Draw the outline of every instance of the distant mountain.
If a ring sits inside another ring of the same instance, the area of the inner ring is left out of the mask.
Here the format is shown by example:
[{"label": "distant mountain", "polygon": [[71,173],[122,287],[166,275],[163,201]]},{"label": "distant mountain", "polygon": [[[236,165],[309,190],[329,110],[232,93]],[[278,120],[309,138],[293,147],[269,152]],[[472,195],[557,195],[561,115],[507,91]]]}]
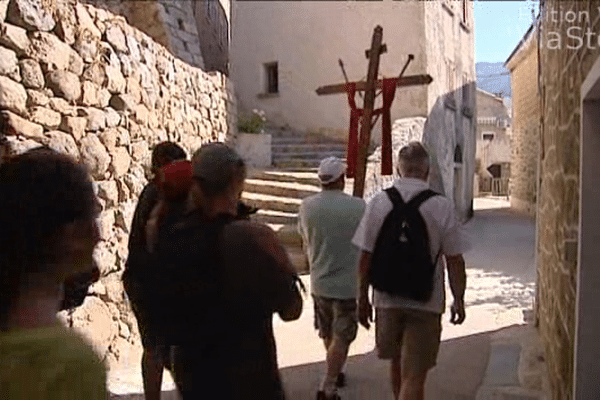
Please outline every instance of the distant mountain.
[{"label": "distant mountain", "polygon": [[498,93],[502,93],[502,97],[512,97],[510,81],[510,72],[503,66],[503,62],[490,63],[486,62],[478,62],[476,65],[477,87],[485,91],[496,94]]}]

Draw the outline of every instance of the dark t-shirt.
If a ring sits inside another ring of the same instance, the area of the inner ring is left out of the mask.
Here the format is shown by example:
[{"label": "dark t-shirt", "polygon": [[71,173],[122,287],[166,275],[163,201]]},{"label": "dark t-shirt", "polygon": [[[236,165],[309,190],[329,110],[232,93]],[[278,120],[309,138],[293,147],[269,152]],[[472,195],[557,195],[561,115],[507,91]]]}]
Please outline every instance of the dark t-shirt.
[{"label": "dark t-shirt", "polygon": [[154,182],[149,182],[144,188],[140,194],[138,201],[132,220],[128,245],[129,252],[144,248],[146,242],[145,239],[145,227],[151,213],[159,198],[158,188]]},{"label": "dark t-shirt", "polygon": [[[172,282],[173,298],[167,302],[170,313],[164,312],[172,331],[168,333],[179,346],[179,362],[183,365],[184,381],[193,382],[192,392],[206,395],[213,393],[223,399],[282,399],[283,395],[277,367],[275,343],[272,326],[272,313],[285,310],[297,301],[299,296],[293,276],[268,248],[275,246],[272,232],[266,232],[270,228],[245,221],[224,221],[202,222],[197,213],[191,213],[178,223],[162,232],[159,241],[161,257],[168,254],[171,259],[168,279]],[[174,302],[179,302],[179,308],[173,313]]]},{"label": "dark t-shirt", "polygon": [[143,340],[149,335],[149,320],[147,307],[145,307],[144,301],[143,278],[150,266],[151,260],[146,250],[146,239],[145,227],[151,213],[159,198],[158,187],[152,182],[145,186],[140,194],[134,214],[130,231],[128,246],[129,255],[125,265],[125,270],[122,277],[125,290],[130,300],[139,325]]}]

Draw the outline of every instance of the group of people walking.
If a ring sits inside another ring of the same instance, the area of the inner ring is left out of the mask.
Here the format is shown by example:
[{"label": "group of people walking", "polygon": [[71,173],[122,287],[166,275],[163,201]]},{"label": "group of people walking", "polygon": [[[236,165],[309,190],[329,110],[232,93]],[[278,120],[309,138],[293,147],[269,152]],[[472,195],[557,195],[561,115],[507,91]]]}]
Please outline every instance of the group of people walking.
[{"label": "group of people walking", "polygon": [[[454,302],[451,308],[451,323],[460,324],[465,320],[464,294],[466,285],[465,263],[462,254],[470,248],[468,238],[457,220],[452,202],[440,195],[428,190],[429,156],[421,142],[411,142],[400,150],[397,159],[398,176],[392,187],[375,195],[368,204],[343,192],[345,184],[345,163],[333,157],[322,161],[318,172],[323,192],[304,199],[299,210],[298,227],[309,259],[312,295],[315,308],[315,325],[325,345],[327,370],[317,393],[317,400],[339,400],[338,388],[346,382],[344,368],[350,344],[356,337],[358,323],[368,329],[373,321],[373,305],[375,309],[376,346],[379,358],[390,360],[391,388],[395,400],[423,400],[426,374],[435,365],[441,337],[441,317],[445,308],[444,269],[445,265]],[[374,288],[372,303],[369,297],[369,286]]]},{"label": "group of people walking", "polygon": [[[166,141],[153,148],[152,167],[154,178],[141,192],[130,230],[129,254],[122,280],[138,322],[144,350],[142,366],[146,399],[159,399],[164,367],[171,371],[182,399],[284,399],[284,391],[278,372],[272,317],[277,313],[284,322],[299,319],[303,308],[302,285],[283,246],[270,228],[247,218],[254,210],[240,202],[247,171],[243,159],[224,143],[206,143],[188,160],[183,148]],[[460,324],[464,319],[465,264],[461,255],[469,246],[455,215],[452,203],[440,195],[427,192],[428,155],[421,143],[411,143],[399,152],[398,172],[401,176],[390,189],[375,196],[370,202],[344,194],[345,163],[335,158],[323,159],[318,172],[323,191],[302,201],[297,224],[310,262],[310,287],[315,309],[315,326],[326,348],[327,371],[315,397],[320,400],[341,399],[338,390],[349,380],[344,371],[348,351],[357,334],[359,323],[369,330],[374,305],[377,350],[380,357],[391,360],[392,391],[395,399],[422,399],[426,372],[435,365],[440,339],[441,315],[444,311],[444,265],[447,269],[454,302],[451,311],[451,322]],[[2,399],[106,399],[105,367],[85,341],[56,321],[56,311],[81,304],[88,285],[99,277],[91,255],[100,238],[96,218],[101,209],[85,166],[44,146],[4,160],[0,167],[0,395]],[[369,285],[374,287],[373,305],[369,296]]]},{"label": "group of people walking", "polygon": [[270,228],[239,217],[240,200],[246,174],[244,162],[236,152],[222,143],[205,144],[195,153],[190,162],[185,161],[181,149],[173,143],[163,143],[155,148],[153,162],[157,178],[144,189],[133,219],[128,261],[124,277],[125,287],[137,316],[145,352],[142,363],[147,399],[159,398],[163,367],[169,366],[183,399],[241,399],[245,398],[282,399],[284,395],[278,372],[272,324],[273,313],[277,313],[286,322],[300,317],[303,302],[297,285],[298,279],[283,248]]}]

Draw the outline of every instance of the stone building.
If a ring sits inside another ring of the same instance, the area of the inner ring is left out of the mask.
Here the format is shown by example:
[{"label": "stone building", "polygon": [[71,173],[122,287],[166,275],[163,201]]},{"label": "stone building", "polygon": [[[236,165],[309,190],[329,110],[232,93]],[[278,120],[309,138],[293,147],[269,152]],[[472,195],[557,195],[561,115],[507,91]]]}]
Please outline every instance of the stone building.
[{"label": "stone building", "polygon": [[535,215],[537,184],[538,163],[540,128],[540,95],[538,82],[539,70],[539,55],[538,50],[539,20],[531,26],[505,63],[505,67],[511,72],[511,84],[513,96],[512,103],[512,157],[510,187],[510,201],[513,208],[524,211],[531,215]]},{"label": "stone building", "polygon": [[[433,2],[384,0],[379,2],[345,1],[317,2],[236,2],[233,14],[233,31],[231,53],[232,65],[231,78],[235,82],[239,110],[263,109],[269,121],[276,125],[286,125],[308,134],[317,133],[346,141],[349,119],[349,107],[346,95],[318,96],[314,91],[321,86],[345,81],[337,61],[342,58],[349,80],[360,80],[367,71],[365,52],[370,46],[374,27],[381,24],[387,52],[381,55],[380,74],[389,77],[397,76],[411,53],[415,56],[404,75],[430,74],[433,78],[432,84],[398,89],[392,108],[392,121],[422,117],[428,121],[411,138],[424,140],[432,152],[435,166],[432,187],[454,200],[461,217],[466,218],[471,214],[475,150],[474,25],[471,2],[442,0]],[[374,144],[380,139],[380,128],[376,125],[373,136]]]},{"label": "stone building", "polygon": [[161,0],[84,0],[84,2],[106,9],[117,15],[124,16],[131,25],[139,29],[166,48],[175,56],[189,64],[201,68],[205,71],[218,71],[228,74],[231,12],[231,0],[201,0],[195,1]]},{"label": "stone building", "polygon": [[231,0],[204,0],[192,2],[193,10],[197,28],[199,41],[202,52],[205,71],[219,71],[225,74],[229,73],[229,47],[231,36],[230,22],[231,20]]},{"label": "stone building", "polygon": [[492,186],[487,184],[492,182],[491,178],[509,179],[510,174],[511,152],[511,138],[510,119],[508,110],[502,98],[477,88],[477,132],[476,163],[479,169],[476,173],[476,177],[479,178],[479,189],[485,191],[492,191]]},{"label": "stone building", "polygon": [[[140,192],[147,182],[151,150],[154,145],[165,140],[177,141],[190,154],[208,141],[230,139],[235,128],[235,105],[231,82],[222,72],[206,72],[197,67],[203,59],[177,52],[177,46],[167,48],[159,42],[174,43],[170,24],[148,27],[149,34],[134,27],[148,22],[148,15],[135,19],[135,13],[124,16],[110,11],[125,5],[116,1],[91,4],[68,0],[0,0],[0,111],[13,129],[0,138],[0,155],[17,154],[44,144],[88,164],[102,210],[98,219],[101,240],[95,250],[94,258],[101,271],[100,280],[91,287],[83,305],[72,312],[60,312],[60,318],[65,324],[79,330],[90,339],[98,353],[111,368],[121,362],[140,362],[131,350],[140,346],[137,324],[125,296],[121,282],[132,215]],[[157,2],[144,1],[131,4],[133,11],[142,11],[133,6],[144,3],[146,12],[166,8]],[[191,29],[187,22],[183,18],[180,28]],[[184,17],[171,10],[168,15]],[[157,32],[167,32],[162,39]],[[188,53],[192,47],[183,46]]]},{"label": "stone building", "polygon": [[540,178],[537,214],[537,263],[538,275],[537,318],[546,353],[552,386],[552,398],[557,400],[598,398],[600,392],[598,381],[600,374],[600,322],[598,309],[600,302],[600,271],[598,267],[600,235],[600,200],[598,167],[600,116],[600,49],[596,40],[600,31],[599,1],[569,1],[547,0],[542,3],[539,30],[533,31],[538,41],[540,74],[539,89],[541,115],[539,140]]}]

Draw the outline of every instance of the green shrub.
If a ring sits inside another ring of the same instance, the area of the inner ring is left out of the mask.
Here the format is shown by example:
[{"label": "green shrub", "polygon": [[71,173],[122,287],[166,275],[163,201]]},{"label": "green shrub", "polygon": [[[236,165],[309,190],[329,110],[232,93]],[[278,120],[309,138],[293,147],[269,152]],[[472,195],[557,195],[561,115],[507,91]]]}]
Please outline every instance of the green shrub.
[{"label": "green shrub", "polygon": [[266,124],[266,119],[264,111],[260,111],[255,109],[250,116],[241,116],[238,118],[238,122],[237,126],[239,131],[241,132],[258,134],[263,132],[263,130]]}]

